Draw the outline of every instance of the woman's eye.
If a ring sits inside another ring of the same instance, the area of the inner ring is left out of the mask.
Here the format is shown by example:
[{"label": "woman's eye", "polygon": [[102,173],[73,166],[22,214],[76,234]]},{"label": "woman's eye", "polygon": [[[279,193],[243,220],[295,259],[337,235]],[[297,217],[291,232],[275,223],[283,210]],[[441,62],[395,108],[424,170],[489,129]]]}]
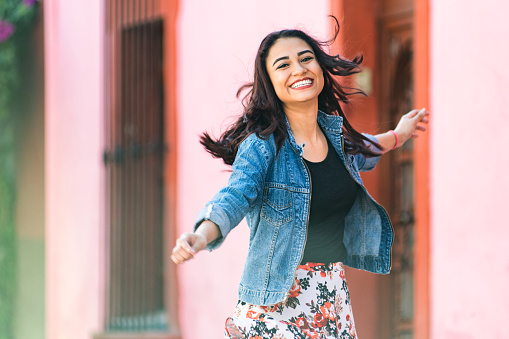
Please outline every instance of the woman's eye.
[{"label": "woman's eye", "polygon": [[307,62],[314,59],[312,58],[314,57],[304,57],[302,60],[302,62]]},{"label": "woman's eye", "polygon": [[287,63],[283,63],[279,65],[278,65],[276,69],[279,69],[287,67],[289,65]]}]

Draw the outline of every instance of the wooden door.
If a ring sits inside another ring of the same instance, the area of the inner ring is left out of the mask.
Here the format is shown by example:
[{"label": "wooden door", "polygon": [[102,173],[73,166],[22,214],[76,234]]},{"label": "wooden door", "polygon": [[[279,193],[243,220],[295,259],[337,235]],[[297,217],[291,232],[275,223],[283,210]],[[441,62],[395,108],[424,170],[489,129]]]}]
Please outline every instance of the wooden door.
[{"label": "wooden door", "polygon": [[[393,224],[395,237],[392,249],[392,267],[391,274],[383,279],[382,287],[380,338],[395,339],[410,339],[414,337],[414,196],[414,185],[413,142],[409,141],[402,147],[392,152],[386,157],[384,167],[383,191],[387,193],[384,200]],[[406,0],[383,0],[381,5],[379,50],[381,89],[381,116],[386,129],[394,129],[402,114],[407,112],[413,108],[414,87],[413,72],[413,2]]]},{"label": "wooden door", "polygon": [[105,332],[164,332],[169,330],[165,299],[163,226],[164,184],[164,158],[166,154],[163,87],[163,21],[153,17],[154,5],[142,0],[122,1],[108,1],[106,20],[109,36],[106,59],[106,127],[107,146],[104,154],[107,188],[107,211],[109,260],[107,264],[108,283],[105,328]]}]

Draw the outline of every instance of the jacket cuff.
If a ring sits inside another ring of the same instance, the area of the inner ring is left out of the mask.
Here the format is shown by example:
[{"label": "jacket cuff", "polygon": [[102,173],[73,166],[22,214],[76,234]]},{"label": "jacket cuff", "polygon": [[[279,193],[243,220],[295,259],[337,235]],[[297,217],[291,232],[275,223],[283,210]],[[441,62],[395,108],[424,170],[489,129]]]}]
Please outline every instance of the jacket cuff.
[{"label": "jacket cuff", "polygon": [[230,223],[229,220],[225,212],[221,208],[216,205],[212,204],[208,204],[199,212],[194,225],[194,232],[198,228],[201,223],[206,220],[209,220],[215,223],[219,228],[221,233],[219,237],[208,244],[207,243],[206,249],[210,251],[218,248],[223,242],[226,236],[232,228],[229,227]]},{"label": "jacket cuff", "polygon": [[[372,157],[361,156],[364,158],[364,163],[359,167],[359,171],[369,171],[373,170],[378,163],[380,159],[380,156]],[[373,141],[378,142],[378,141],[375,136],[365,133],[363,133],[364,136]],[[380,151],[375,146],[371,145],[370,144],[370,149],[375,152]]]}]

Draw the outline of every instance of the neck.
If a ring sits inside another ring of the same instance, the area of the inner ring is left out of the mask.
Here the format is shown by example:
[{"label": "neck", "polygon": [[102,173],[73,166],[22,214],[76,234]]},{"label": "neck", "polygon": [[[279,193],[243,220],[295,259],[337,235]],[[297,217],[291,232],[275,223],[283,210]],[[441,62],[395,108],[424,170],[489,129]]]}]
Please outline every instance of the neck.
[{"label": "neck", "polygon": [[318,102],[308,105],[300,105],[297,107],[284,106],[284,110],[296,141],[298,145],[304,143],[309,144],[316,144],[319,140],[322,134],[317,122],[318,108]]}]

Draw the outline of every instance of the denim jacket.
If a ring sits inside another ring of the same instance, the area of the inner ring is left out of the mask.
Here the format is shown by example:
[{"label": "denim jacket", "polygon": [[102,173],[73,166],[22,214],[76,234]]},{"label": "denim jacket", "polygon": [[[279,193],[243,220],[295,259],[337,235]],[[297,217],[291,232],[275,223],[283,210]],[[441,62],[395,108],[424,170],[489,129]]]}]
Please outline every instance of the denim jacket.
[{"label": "denim jacket", "polygon": [[[206,247],[210,250],[218,248],[227,235],[245,217],[250,230],[249,250],[238,290],[240,300],[257,305],[269,305],[284,301],[288,295],[294,280],[296,270],[301,261],[306,241],[311,197],[311,184],[310,175],[306,165],[302,158],[304,145],[298,146],[288,123],[288,135],[276,157],[276,146],[273,135],[265,140],[251,134],[239,146],[227,186],[221,189],[199,213],[195,225],[195,230],[203,220],[211,220],[220,227],[221,236]],[[384,208],[373,200],[363,185],[358,171],[373,170],[380,157],[367,158],[362,155],[345,155],[344,150],[342,130],[342,118],[319,112],[318,123],[358,185],[356,200],[345,220],[344,243],[348,253],[344,265],[372,272],[385,274],[389,273],[391,265],[391,248],[393,236],[392,226]]]}]

